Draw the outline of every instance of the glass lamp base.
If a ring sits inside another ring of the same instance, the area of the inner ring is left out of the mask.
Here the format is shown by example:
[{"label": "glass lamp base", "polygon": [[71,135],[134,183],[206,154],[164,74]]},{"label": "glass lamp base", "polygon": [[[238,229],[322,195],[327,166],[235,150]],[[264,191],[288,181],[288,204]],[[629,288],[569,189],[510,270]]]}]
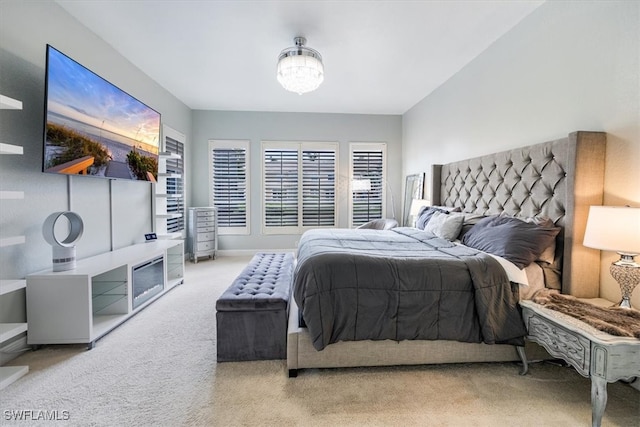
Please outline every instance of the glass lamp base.
[{"label": "glass lamp base", "polygon": [[628,309],[632,308],[631,305],[630,299],[627,297],[623,297],[619,304],[618,303],[618,307],[623,308],[628,308]]},{"label": "glass lamp base", "polygon": [[623,308],[632,308],[630,300],[631,295],[634,289],[640,282],[640,267],[637,263],[633,262],[633,258],[631,258],[631,263],[627,261],[621,262],[621,260],[611,264],[610,269],[611,274],[620,286],[622,297],[622,299],[619,306]]}]

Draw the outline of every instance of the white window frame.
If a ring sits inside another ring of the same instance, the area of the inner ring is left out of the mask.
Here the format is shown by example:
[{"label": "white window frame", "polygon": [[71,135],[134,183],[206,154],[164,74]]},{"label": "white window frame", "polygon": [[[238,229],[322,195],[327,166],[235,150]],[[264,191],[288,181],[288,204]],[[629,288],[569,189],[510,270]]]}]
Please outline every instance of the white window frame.
[{"label": "white window frame", "polygon": [[[339,193],[338,179],[339,173],[339,146],[338,142],[302,142],[280,141],[262,141],[261,152],[261,168],[262,190],[261,196],[262,210],[262,217],[261,221],[262,229],[262,233],[266,235],[283,234],[301,234],[310,229],[325,228],[336,228],[339,223],[338,211]],[[265,168],[265,157],[264,152],[269,149],[278,150],[298,150],[298,156],[298,222],[298,226],[266,227],[266,212],[265,197],[266,191]],[[334,187],[334,225],[330,226],[303,226],[303,176],[302,153],[305,151],[312,151],[333,150],[335,154],[334,173],[335,178]]]},{"label": "white window frame", "polygon": [[349,169],[348,202],[348,220],[349,228],[353,228],[357,226],[353,221],[353,186],[354,176],[353,172],[354,166],[354,151],[382,151],[382,186],[381,191],[382,201],[381,212],[383,218],[386,214],[386,200],[387,196],[386,192],[387,188],[387,143],[381,142],[353,142],[349,144]]},{"label": "white window frame", "polygon": [[209,206],[215,206],[213,186],[214,179],[213,160],[212,158],[214,149],[244,149],[246,152],[245,160],[246,164],[246,224],[244,227],[221,227],[218,224],[218,235],[250,235],[251,207],[250,201],[251,197],[250,184],[250,140],[208,140],[208,155],[209,177],[208,183],[209,199]]}]

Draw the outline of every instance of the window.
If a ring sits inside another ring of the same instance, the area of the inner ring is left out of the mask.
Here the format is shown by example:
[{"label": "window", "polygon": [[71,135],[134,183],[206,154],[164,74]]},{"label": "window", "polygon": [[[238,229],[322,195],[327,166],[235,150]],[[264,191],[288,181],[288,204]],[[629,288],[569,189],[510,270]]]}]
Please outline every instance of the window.
[{"label": "window", "polygon": [[350,148],[350,163],[349,168],[350,172],[349,227],[356,227],[372,220],[382,218],[385,211],[386,187],[386,143],[351,143]]},{"label": "window", "polygon": [[209,140],[210,162],[210,205],[217,208],[219,234],[249,234],[250,230],[249,223],[249,172],[248,165],[250,141],[235,141]]},{"label": "window", "polygon": [[326,227],[333,227],[337,224],[336,211],[336,187],[337,143],[307,143],[263,142],[263,232],[269,234],[297,234],[311,228]]},{"label": "window", "polygon": [[167,232],[172,233],[182,232],[185,227],[185,209],[184,186],[183,180],[184,172],[184,143],[176,139],[169,135],[165,135],[165,151],[175,155],[166,159],[166,171],[167,175],[166,184],[166,194],[170,196],[167,199],[166,211],[171,216],[166,220]]}]

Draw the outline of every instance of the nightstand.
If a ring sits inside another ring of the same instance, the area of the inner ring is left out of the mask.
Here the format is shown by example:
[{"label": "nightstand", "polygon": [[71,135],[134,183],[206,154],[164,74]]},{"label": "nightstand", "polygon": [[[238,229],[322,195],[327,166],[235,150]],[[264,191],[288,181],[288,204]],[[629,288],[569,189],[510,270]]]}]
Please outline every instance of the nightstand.
[{"label": "nightstand", "polygon": [[[630,380],[634,377],[640,377],[640,340],[635,338],[618,337],[600,331],[572,317],[529,301],[521,301],[523,316],[528,332],[528,339],[541,345],[553,356],[564,360],[572,366],[582,375],[591,379],[592,426],[600,426],[607,401],[607,383],[622,379]],[[600,299],[582,300],[601,306],[606,305],[607,301]]]}]

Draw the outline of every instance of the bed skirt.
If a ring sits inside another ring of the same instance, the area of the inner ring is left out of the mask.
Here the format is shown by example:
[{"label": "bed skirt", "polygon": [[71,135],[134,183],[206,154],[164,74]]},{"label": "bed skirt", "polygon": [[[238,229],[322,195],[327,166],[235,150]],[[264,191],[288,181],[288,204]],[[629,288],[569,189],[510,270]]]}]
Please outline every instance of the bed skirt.
[{"label": "bed skirt", "polygon": [[[313,346],[307,329],[298,326],[298,306],[292,297],[290,303],[287,343],[287,368],[290,376],[295,376],[298,369],[379,366],[411,365],[456,363],[521,361],[515,346],[510,345],[490,345],[482,343],[466,343],[454,341],[435,340],[405,341],[398,342],[390,340],[378,341],[350,341],[331,344],[321,351],[317,351]],[[528,360],[537,360],[550,358],[547,352],[537,344],[526,341],[525,351]]]}]

